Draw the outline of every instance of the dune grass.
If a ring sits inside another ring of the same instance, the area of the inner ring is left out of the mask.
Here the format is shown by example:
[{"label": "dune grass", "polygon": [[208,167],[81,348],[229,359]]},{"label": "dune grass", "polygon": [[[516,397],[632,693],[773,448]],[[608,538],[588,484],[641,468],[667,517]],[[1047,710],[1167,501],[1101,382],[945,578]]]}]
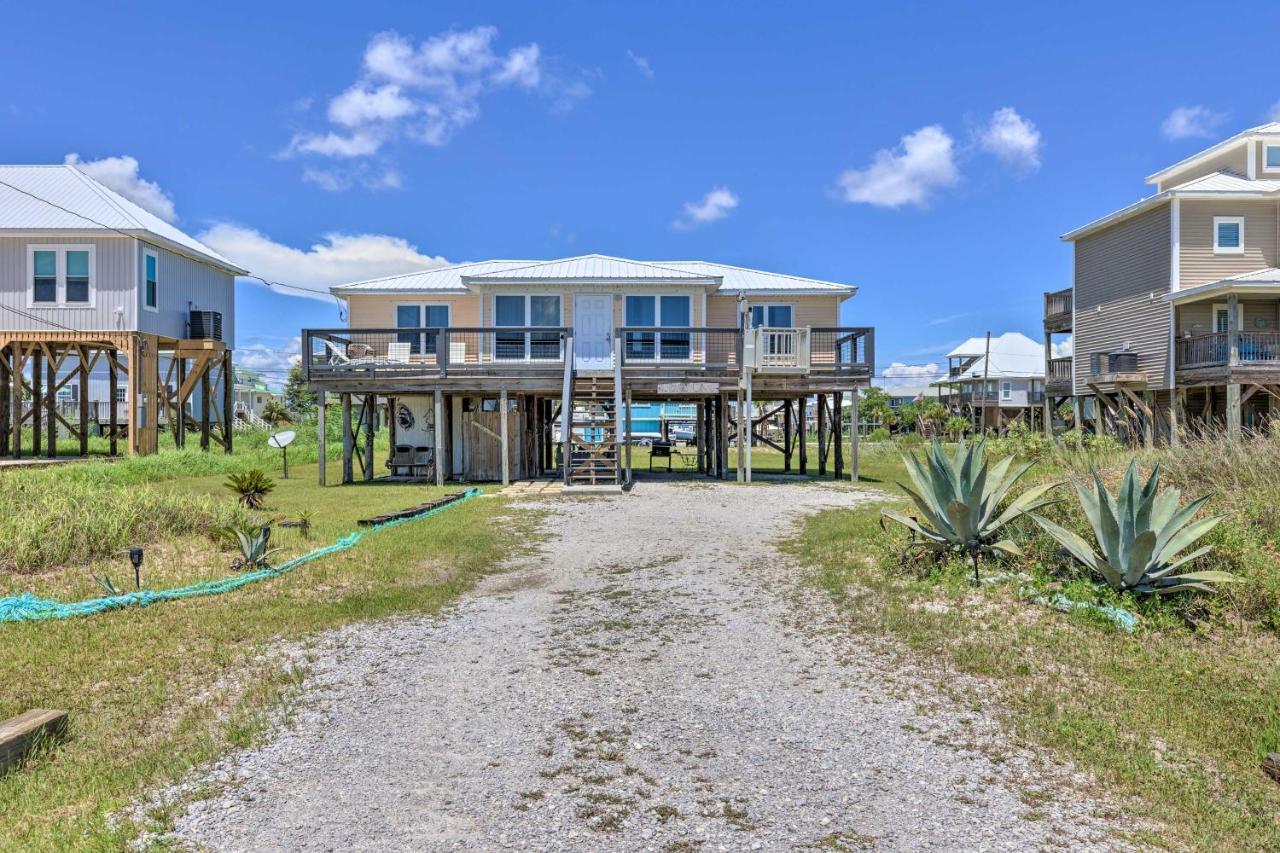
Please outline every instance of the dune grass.
[{"label": "dune grass", "polygon": [[[513,509],[501,497],[487,496],[466,502],[436,517],[370,534],[354,549],[308,564],[292,573],[225,594],[59,622],[0,624],[0,719],[34,707],[64,708],[72,713],[69,739],[30,760],[22,770],[0,777],[0,850],[118,848],[136,831],[132,825],[110,826],[107,815],[196,765],[253,740],[278,715],[281,700],[300,676],[266,654],[281,643],[304,642],[308,635],[357,620],[438,610],[511,554],[536,542],[533,515]],[[263,512],[293,517],[307,510],[313,523],[309,541],[296,532],[277,529],[275,541],[287,549],[280,559],[331,541],[355,528],[358,518],[415,505],[454,489],[382,483],[320,489],[314,465],[298,465],[271,495]],[[201,532],[170,530],[149,541],[143,583],[156,589],[201,577],[226,576],[231,555]],[[72,598],[99,594],[84,568],[75,563],[28,576],[0,573],[9,592],[25,588]],[[218,508],[235,503],[218,473],[166,481],[172,497]],[[115,566],[117,584],[132,588],[132,572],[118,555],[93,563],[97,572]],[[107,476],[135,482],[128,462]],[[79,465],[58,470],[86,477]],[[181,465],[181,460],[150,462],[146,465]]]},{"label": "dune grass", "polygon": [[[880,528],[878,505],[811,516],[784,547],[817,570],[815,578],[848,617],[847,630],[895,639],[905,655],[925,663],[943,693],[955,691],[951,671],[977,676],[987,688],[982,697],[958,696],[993,708],[1019,740],[1053,759],[1067,759],[1094,774],[1100,793],[1130,819],[1136,843],[1169,848],[1263,850],[1280,848],[1280,788],[1259,769],[1266,752],[1280,751],[1280,643],[1274,619],[1277,526],[1264,520],[1280,460],[1280,447],[1265,443],[1254,446],[1200,446],[1141,455],[1144,465],[1162,461],[1168,479],[1193,495],[1215,491],[1217,508],[1231,515],[1213,536],[1216,547],[1207,564],[1236,571],[1249,580],[1215,598],[1200,596],[1180,601],[1142,602],[1104,590],[1057,554],[1057,548],[1031,524],[1020,523],[1013,537],[1029,551],[1027,560],[985,570],[1027,571],[1039,589],[1060,589],[1073,598],[1120,604],[1140,612],[1143,627],[1133,636],[1090,614],[1067,615],[1027,602],[1011,583],[972,587],[968,565],[960,561],[936,568],[900,561],[907,536]],[[1077,476],[1100,464],[1109,480],[1115,478],[1131,454],[1116,452],[1079,461],[1057,453],[1042,465],[1038,476]],[[899,462],[889,457],[880,473],[888,504],[906,503],[892,481],[906,479]],[[1081,530],[1078,512],[1068,503],[1057,511]]]}]

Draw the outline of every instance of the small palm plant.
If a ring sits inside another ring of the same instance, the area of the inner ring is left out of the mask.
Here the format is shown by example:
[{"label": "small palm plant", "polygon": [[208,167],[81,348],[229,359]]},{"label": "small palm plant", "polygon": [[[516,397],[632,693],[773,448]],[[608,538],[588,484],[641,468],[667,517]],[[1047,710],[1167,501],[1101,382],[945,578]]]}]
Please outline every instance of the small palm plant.
[{"label": "small palm plant", "polygon": [[275,487],[275,483],[260,469],[252,469],[246,472],[230,474],[224,486],[237,494],[239,503],[247,509],[258,509],[262,507],[265,498]]},{"label": "small palm plant", "polygon": [[1196,520],[1196,514],[1211,497],[1205,496],[1179,508],[1181,492],[1173,487],[1159,491],[1160,466],[1156,465],[1144,487],[1139,489],[1137,459],[1131,461],[1115,498],[1107,491],[1099,474],[1094,472],[1095,488],[1091,490],[1076,482],[1075,487],[1080,503],[1103,553],[1098,553],[1080,536],[1041,516],[1032,514],[1032,518],[1074,557],[1119,591],[1130,590],[1140,595],[1165,595],[1191,589],[1213,591],[1212,584],[1241,580],[1236,575],[1223,571],[1212,570],[1173,574],[1175,570],[1210,551],[1212,546],[1204,546],[1182,556],[1177,555],[1199,540],[1221,521],[1224,515]]},{"label": "small palm plant", "polygon": [[973,562],[975,583],[978,579],[978,557],[999,552],[1011,555],[1021,555],[1020,549],[1009,539],[996,539],[1001,528],[1024,514],[1059,500],[1044,496],[1061,483],[1049,482],[1033,487],[1009,503],[1002,512],[998,511],[1012,487],[1034,464],[1029,462],[1012,469],[1014,457],[1007,457],[990,466],[985,458],[985,440],[971,445],[960,442],[950,458],[936,439],[922,461],[911,455],[902,457],[914,488],[899,484],[912,499],[922,518],[918,519],[896,510],[882,509],[881,526],[886,518],[904,525],[922,538],[911,545],[930,550],[940,556],[948,552],[965,553]]}]

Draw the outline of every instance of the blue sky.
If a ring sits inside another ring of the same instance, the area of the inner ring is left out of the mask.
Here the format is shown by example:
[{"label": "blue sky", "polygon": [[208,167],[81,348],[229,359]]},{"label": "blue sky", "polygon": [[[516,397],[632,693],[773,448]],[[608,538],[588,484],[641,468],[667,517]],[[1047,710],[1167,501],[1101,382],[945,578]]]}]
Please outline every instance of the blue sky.
[{"label": "blue sky", "polygon": [[[545,258],[596,252],[646,259],[706,259],[859,284],[842,320],[877,326],[879,367],[935,365],[950,346],[971,335],[1017,329],[1037,338],[1041,291],[1069,285],[1070,252],[1057,235],[1149,193],[1141,178],[1217,139],[1270,118],[1280,91],[1263,91],[1226,58],[1270,47],[1268,21],[1245,28],[1196,4],[1180,15],[1167,4],[1076,4],[1068,15],[1045,3],[919,4],[568,3],[115,4],[18,5],[5,13],[11,37],[0,55],[0,160],[17,163],[62,162],[69,154],[262,276],[308,288],[435,263],[499,257]],[[238,290],[238,349],[245,362],[279,370],[302,326],[339,324],[332,304],[243,282]]]}]

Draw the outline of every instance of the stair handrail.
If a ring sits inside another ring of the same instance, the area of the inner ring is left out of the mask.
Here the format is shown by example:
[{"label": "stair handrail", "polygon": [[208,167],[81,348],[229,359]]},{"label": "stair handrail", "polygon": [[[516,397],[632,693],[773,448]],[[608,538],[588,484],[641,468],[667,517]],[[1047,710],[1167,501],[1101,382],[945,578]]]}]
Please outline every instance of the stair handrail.
[{"label": "stair handrail", "polygon": [[565,484],[569,486],[572,466],[572,393],[574,377],[574,336],[570,334],[565,337],[564,347],[565,355],[561,416],[562,472]]},{"label": "stair handrail", "polygon": [[614,394],[614,435],[615,457],[615,478],[618,483],[623,483],[622,465],[623,415],[623,373],[622,369],[624,346],[621,336],[614,336],[614,379],[615,383]]}]

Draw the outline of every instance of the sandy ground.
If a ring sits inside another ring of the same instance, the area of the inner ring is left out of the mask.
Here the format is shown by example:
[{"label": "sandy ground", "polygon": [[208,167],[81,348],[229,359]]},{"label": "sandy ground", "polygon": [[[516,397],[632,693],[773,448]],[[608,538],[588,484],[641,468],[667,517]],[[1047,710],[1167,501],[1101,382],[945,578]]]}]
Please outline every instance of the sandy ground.
[{"label": "sandy ground", "polygon": [[306,702],[293,725],[264,747],[227,759],[196,784],[215,784],[222,793],[194,804],[176,823],[177,842],[223,850],[790,850],[795,849],[978,850],[1115,848],[1101,808],[1078,794],[1061,767],[1045,773],[1033,757],[1006,743],[980,709],[953,707],[894,661],[837,627],[831,606],[772,545],[802,514],[872,498],[847,486],[642,483],[625,496],[544,499],[549,540],[541,556],[520,559],[444,615],[360,625],[320,638]]}]

